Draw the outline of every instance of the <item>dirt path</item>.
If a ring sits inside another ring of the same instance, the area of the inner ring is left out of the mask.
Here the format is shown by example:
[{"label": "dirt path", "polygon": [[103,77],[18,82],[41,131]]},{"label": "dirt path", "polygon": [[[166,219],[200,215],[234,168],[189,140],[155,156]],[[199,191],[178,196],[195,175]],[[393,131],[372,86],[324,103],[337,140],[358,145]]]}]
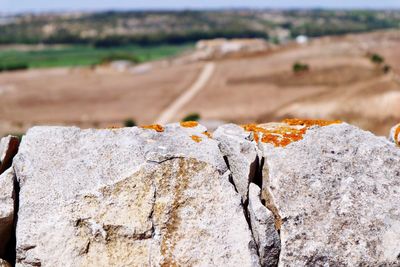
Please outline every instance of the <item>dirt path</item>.
[{"label": "dirt path", "polygon": [[209,80],[213,74],[215,70],[215,62],[210,62],[205,65],[201,73],[198,78],[193,85],[180,96],[165,109],[161,114],[156,121],[156,123],[161,124],[165,124],[171,121],[180,109],[193,99],[204,87]]}]

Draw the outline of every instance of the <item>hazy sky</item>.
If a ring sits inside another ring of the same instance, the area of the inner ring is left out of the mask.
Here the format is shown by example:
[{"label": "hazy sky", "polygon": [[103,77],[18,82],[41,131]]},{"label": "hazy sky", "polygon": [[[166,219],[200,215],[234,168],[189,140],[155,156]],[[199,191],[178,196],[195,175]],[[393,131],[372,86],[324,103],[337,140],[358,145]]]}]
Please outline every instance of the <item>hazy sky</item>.
[{"label": "hazy sky", "polygon": [[395,8],[400,8],[400,0],[306,0],[239,0],[147,0],[0,0],[0,13],[6,12],[41,11],[85,10],[136,9],[173,9],[224,8],[234,8],[245,7],[256,8],[260,7],[269,8],[348,8],[382,8],[386,9]]}]

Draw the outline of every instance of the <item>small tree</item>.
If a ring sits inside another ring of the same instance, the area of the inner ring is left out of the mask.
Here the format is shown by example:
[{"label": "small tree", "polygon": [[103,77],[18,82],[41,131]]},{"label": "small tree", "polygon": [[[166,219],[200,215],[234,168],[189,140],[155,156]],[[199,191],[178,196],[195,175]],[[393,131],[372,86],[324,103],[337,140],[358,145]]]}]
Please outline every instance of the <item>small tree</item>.
[{"label": "small tree", "polygon": [[304,64],[299,62],[295,62],[297,63],[294,63],[292,68],[294,73],[297,73],[309,71],[310,68],[308,64]]},{"label": "small tree", "polygon": [[184,122],[187,121],[199,121],[201,117],[200,118],[200,114],[196,113],[191,113],[189,114],[181,120]]},{"label": "small tree", "polygon": [[132,119],[126,119],[124,122],[124,126],[127,127],[132,127],[136,126],[136,124],[134,120]]},{"label": "small tree", "polygon": [[384,62],[384,58],[378,54],[372,54],[370,58],[373,63],[378,64],[382,64]]}]

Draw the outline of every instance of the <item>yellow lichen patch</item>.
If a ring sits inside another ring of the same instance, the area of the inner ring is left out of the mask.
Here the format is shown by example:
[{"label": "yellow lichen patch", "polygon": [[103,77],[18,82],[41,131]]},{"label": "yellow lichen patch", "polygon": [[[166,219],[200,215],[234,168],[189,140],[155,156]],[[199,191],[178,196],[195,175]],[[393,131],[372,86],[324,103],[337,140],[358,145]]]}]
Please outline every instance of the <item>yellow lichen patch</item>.
[{"label": "yellow lichen patch", "polygon": [[164,131],[164,127],[158,124],[153,124],[155,125],[151,125],[141,126],[141,128],[146,129],[150,129],[154,130],[158,132],[162,132]]},{"label": "yellow lichen patch", "polygon": [[202,138],[198,136],[194,135],[191,136],[191,137],[194,141],[198,143],[202,141]]},{"label": "yellow lichen patch", "polygon": [[306,132],[311,126],[325,126],[337,123],[342,123],[339,121],[313,120],[290,119],[286,119],[281,123],[273,123],[261,125],[251,124],[241,126],[246,130],[244,131],[252,132],[254,136],[254,140],[257,142],[269,143],[274,145],[276,147],[284,147],[288,145],[293,142],[299,141],[303,139],[303,136]]},{"label": "yellow lichen patch", "polygon": [[400,142],[399,138],[400,134],[400,123],[395,130],[394,136],[394,140],[397,145],[400,146]]},{"label": "yellow lichen patch", "polygon": [[202,133],[204,134],[204,135],[211,139],[212,139],[212,134],[207,131],[206,131]]},{"label": "yellow lichen patch", "polygon": [[186,121],[184,122],[180,122],[180,124],[182,127],[191,128],[196,127],[198,126],[198,122],[196,121]]},{"label": "yellow lichen patch", "polygon": [[329,125],[341,123],[341,121],[337,120],[322,120],[304,119],[286,119],[282,121],[282,122],[292,126],[303,126],[307,127],[316,126],[327,126]]}]

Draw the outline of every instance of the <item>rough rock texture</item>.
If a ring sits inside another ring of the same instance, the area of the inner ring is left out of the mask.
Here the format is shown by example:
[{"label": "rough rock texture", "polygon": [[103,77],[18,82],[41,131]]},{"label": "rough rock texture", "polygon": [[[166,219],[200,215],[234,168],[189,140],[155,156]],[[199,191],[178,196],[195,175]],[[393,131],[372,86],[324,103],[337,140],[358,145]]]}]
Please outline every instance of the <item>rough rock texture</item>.
[{"label": "rough rock texture", "polygon": [[280,232],[281,240],[281,250],[279,266],[400,266],[400,150],[386,139],[377,137],[347,124],[343,123],[324,127],[313,127],[309,129],[302,140],[290,144],[285,147],[275,147],[270,144],[261,144],[265,161],[263,174],[265,186],[269,191],[283,222]]},{"label": "rough rock texture", "polygon": [[175,124],[165,127],[147,127],[156,129],[129,128],[110,130],[81,130],[77,128],[47,127],[36,127],[31,129],[24,138],[14,162],[14,167],[20,187],[17,232],[17,265],[30,266],[246,266],[259,266],[259,260],[252,235],[245,217],[239,195],[229,181],[229,172],[216,142],[208,137],[203,126],[185,128]]},{"label": "rough rock texture", "polygon": [[0,143],[0,174],[2,173],[10,167],[12,163],[13,157],[17,154],[18,150],[19,140],[17,137],[12,136],[9,136],[1,138]]},{"label": "rough rock texture", "polygon": [[226,158],[229,168],[232,173],[232,177],[237,190],[241,194],[244,204],[247,200],[248,196],[249,183],[255,180],[259,166],[259,162],[258,151],[256,143],[252,141],[252,138],[250,133],[244,131],[244,129],[234,124],[228,124],[218,128],[214,133],[213,136],[218,142],[221,151]]},{"label": "rough rock texture", "polygon": [[389,137],[389,140],[393,142],[399,146],[400,146],[400,124],[395,125],[392,129],[391,129]]},{"label": "rough rock texture", "polygon": [[[400,149],[392,142],[338,121],[288,119],[280,123],[251,124],[240,127],[232,124],[220,126],[212,137],[204,127],[195,122],[168,125],[164,128],[158,125],[117,129],[89,130],[60,127],[36,127],[31,129],[24,138],[11,167],[0,176],[0,258],[14,262],[10,252],[10,237],[14,237],[13,219],[17,217],[16,242],[16,266],[396,266],[400,265]],[[390,136],[393,142],[397,133],[395,127]],[[0,260],[0,266],[9,266]]]},{"label": "rough rock texture", "polygon": [[249,203],[248,208],[253,235],[257,244],[260,257],[260,261],[262,266],[277,266],[279,257],[280,249],[280,238],[278,232],[275,228],[274,221],[274,216],[261,202],[261,189],[255,183],[250,183],[249,188]]},{"label": "rough rock texture", "polygon": [[0,267],[11,267],[11,265],[9,263],[4,260],[0,259]]},{"label": "rough rock texture", "polygon": [[7,246],[9,242],[12,235],[13,226],[14,218],[14,203],[15,199],[14,178],[14,173],[12,168],[10,168],[0,176],[0,258],[5,258]]}]

